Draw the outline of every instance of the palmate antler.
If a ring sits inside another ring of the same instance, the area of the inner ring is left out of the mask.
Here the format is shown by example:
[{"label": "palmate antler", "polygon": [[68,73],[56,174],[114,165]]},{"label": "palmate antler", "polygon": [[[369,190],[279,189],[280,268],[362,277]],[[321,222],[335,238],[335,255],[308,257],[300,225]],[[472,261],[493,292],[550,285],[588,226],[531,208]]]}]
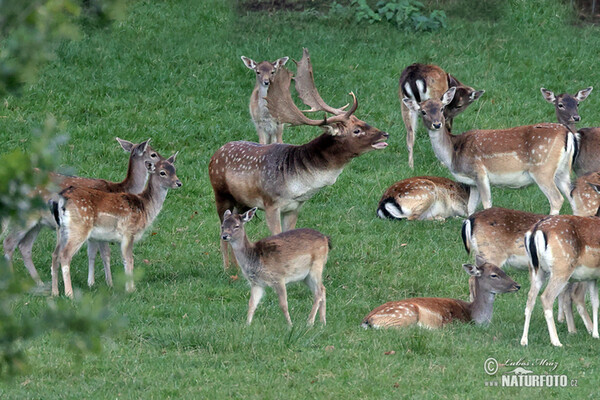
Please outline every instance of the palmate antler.
[{"label": "palmate antler", "polygon": [[295,86],[299,96],[304,103],[311,108],[309,112],[320,111],[324,111],[335,115],[330,118],[326,118],[322,120],[313,120],[306,117],[293,101],[289,89],[292,77],[292,72],[282,67],[277,73],[269,87],[266,98],[269,111],[274,118],[278,119],[280,123],[288,123],[292,125],[310,125],[314,126],[329,125],[348,120],[352,114],[356,111],[358,104],[356,97],[352,91],[350,94],[353,98],[353,105],[349,111],[343,111],[347,106],[340,108],[334,108],[326,104],[319,94],[314,84],[312,67],[308,50],[304,47],[302,59],[298,62],[294,60],[297,65],[297,71],[295,79]]}]

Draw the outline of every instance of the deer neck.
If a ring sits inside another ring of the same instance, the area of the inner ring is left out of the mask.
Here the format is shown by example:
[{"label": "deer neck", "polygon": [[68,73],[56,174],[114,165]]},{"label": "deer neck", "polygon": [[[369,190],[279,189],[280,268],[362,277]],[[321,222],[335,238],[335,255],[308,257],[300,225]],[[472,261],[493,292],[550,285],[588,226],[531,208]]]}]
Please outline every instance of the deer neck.
[{"label": "deer neck", "polygon": [[308,143],[297,147],[291,152],[290,157],[294,158],[299,164],[310,170],[341,170],[353,158],[359,155],[351,152],[335,136],[328,133],[324,133],[319,136]]},{"label": "deer neck", "polygon": [[476,280],[475,283],[476,290],[475,291],[476,295],[474,301],[469,304],[469,309],[471,314],[471,318],[475,323],[480,324],[487,324],[491,322],[493,311],[493,305],[495,297],[493,293],[484,291],[480,286],[478,280]]},{"label": "deer neck", "polygon": [[138,194],[143,192],[145,187],[148,174],[145,166],[143,162],[135,162],[133,154],[129,159],[129,163],[126,178],[119,184],[122,186],[123,192]]},{"label": "deer neck", "polygon": [[453,170],[452,167],[454,155],[454,135],[448,132],[443,123],[441,128],[437,130],[429,130],[429,134],[431,143],[435,154],[438,159],[451,171]]},{"label": "deer neck", "polygon": [[150,225],[159,213],[165,201],[168,190],[168,188],[161,186],[155,181],[159,178],[155,175],[151,175],[148,181],[148,183],[144,191],[140,195],[145,207],[147,220],[147,224]]},{"label": "deer neck", "polygon": [[249,241],[248,237],[244,231],[243,237],[234,239],[229,242],[240,267],[246,278],[250,279],[257,268],[259,264],[258,261],[258,256],[256,252],[255,244]]}]

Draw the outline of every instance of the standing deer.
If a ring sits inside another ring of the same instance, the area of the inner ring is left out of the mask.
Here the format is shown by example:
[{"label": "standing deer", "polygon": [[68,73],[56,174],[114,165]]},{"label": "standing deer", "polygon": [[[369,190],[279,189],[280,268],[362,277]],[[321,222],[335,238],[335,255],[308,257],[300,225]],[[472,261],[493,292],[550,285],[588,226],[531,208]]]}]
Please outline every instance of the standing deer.
[{"label": "standing deer", "polygon": [[246,67],[256,72],[256,83],[250,98],[250,102],[249,107],[251,116],[256,128],[258,135],[260,144],[282,143],[283,124],[278,122],[271,114],[267,108],[266,97],[269,86],[278,70],[285,65],[289,57],[280,58],[274,62],[265,61],[258,63],[249,58],[242,56],[241,58]]},{"label": "standing deer", "polygon": [[66,296],[73,297],[70,273],[70,265],[72,257],[80,248],[85,241],[91,238],[100,241],[115,241],[120,243],[126,278],[126,291],[134,291],[133,272],[133,244],[140,239],[159,213],[170,188],[178,188],[182,186],[181,181],[177,178],[174,165],[176,154],[165,160],[160,160],[156,164],[146,161],[145,165],[150,176],[143,192],[138,195],[127,193],[111,193],[83,187],[70,187],[60,192],[58,199],[53,199],[49,203],[58,226],[57,245],[52,256],[52,293],[55,297],[59,294],[58,285],[58,267],[61,266]]},{"label": "standing deer", "polygon": [[460,135],[452,135],[445,127],[444,109],[453,99],[456,89],[451,88],[442,96],[442,100],[430,99],[420,104],[409,98],[402,99],[407,107],[415,112],[420,112],[424,123],[428,130],[431,142],[436,156],[450,171],[458,181],[472,186],[468,204],[469,215],[475,211],[480,199],[486,209],[492,206],[490,184],[519,188],[535,182],[550,201],[550,214],[558,214],[564,201],[561,192],[570,200],[570,170],[576,147],[576,136],[561,124],[541,124],[494,130],[472,130]]},{"label": "standing deer", "polygon": [[595,215],[600,207],[600,196],[595,187],[600,184],[600,172],[592,172],[576,178],[571,195],[573,199],[572,203],[573,213],[574,215],[585,216],[590,216]]},{"label": "standing deer", "polygon": [[377,215],[381,218],[416,220],[424,220],[433,219],[442,220],[449,217],[458,216],[467,216],[467,205],[470,187],[464,184],[456,182],[446,178],[429,176],[413,177],[396,182],[385,191],[378,205]]},{"label": "standing deer", "polygon": [[578,151],[573,165],[573,169],[577,175],[583,175],[593,172],[600,171],[600,159],[597,154],[600,154],[600,128],[583,128],[577,131],[575,125],[581,119],[578,112],[578,105],[588,97],[593,88],[589,87],[581,90],[574,96],[566,93],[556,96],[553,92],[543,88],[540,89],[545,100],[554,105],[558,122],[566,126],[573,132],[577,132],[578,136]]},{"label": "standing deer", "polygon": [[[353,115],[359,105],[353,93],[353,106],[347,111],[330,107],[322,99],[315,88],[308,50],[304,49],[302,60],[297,62],[296,88],[301,99],[314,111],[326,111],[334,116],[320,120],[310,120],[294,104],[289,90],[292,74],[284,67],[277,73],[267,92],[267,105],[272,115],[280,122],[295,125],[322,126],[325,132],[310,142],[299,146],[284,144],[263,145],[242,141],[226,143],[212,157],[209,164],[209,176],[215,195],[217,212],[221,221],[226,209],[241,213],[253,207],[265,210],[267,224],[272,234],[293,229],[296,224],[300,207],[323,187],[334,184],[346,165],[354,158],[375,149],[385,149],[388,134],[361,121]],[[221,247],[225,269],[230,265],[226,242],[221,239]]]},{"label": "standing deer", "polygon": [[286,285],[293,282],[304,281],[314,295],[313,305],[307,321],[308,325],[313,325],[318,310],[321,323],[326,325],[326,290],[322,283],[322,274],[331,246],[329,237],[311,229],[295,229],[271,236],[253,243],[249,241],[243,225],[252,219],[257,209],[253,208],[243,214],[233,214],[229,209],[224,212],[221,230],[221,239],[231,244],[235,256],[244,276],[251,285],[247,324],[251,324],[254,313],[264,293],[266,287],[271,287],[278,295],[279,303],[287,322],[291,327],[292,323],[288,310]]},{"label": "standing deer", "polygon": [[[504,208],[493,207],[473,214],[462,223],[462,240],[468,254],[473,253],[476,257],[480,257],[490,263],[502,268],[507,264],[524,271],[529,268],[529,260],[525,246],[525,234],[537,223],[547,215],[536,214]],[[592,328],[592,323],[589,315],[585,307],[585,291],[588,285],[584,282],[570,283],[559,298],[559,305],[558,318],[560,322],[566,320],[569,332],[574,333],[576,330],[572,310],[572,304],[575,303],[577,310],[589,332]],[[475,287],[474,282],[470,278],[469,285],[471,301],[474,297]],[[581,215],[594,215],[595,212]]]},{"label": "standing deer", "polygon": [[399,97],[401,101],[402,116],[407,132],[407,147],[409,155],[409,168],[414,169],[413,150],[418,114],[405,105],[402,98],[408,98],[420,103],[429,99],[440,99],[445,92],[451,87],[456,87],[456,93],[451,103],[444,110],[446,130],[451,131],[453,118],[460,114],[472,103],[484,94],[484,90],[477,91],[471,87],[463,85],[458,80],[435,65],[429,65],[416,63],[409,66],[402,71],[399,82]]},{"label": "standing deer", "polygon": [[[116,139],[124,150],[130,154],[127,174],[124,180],[120,182],[110,182],[106,180],[67,176],[51,172],[50,177],[53,183],[61,189],[65,189],[71,186],[89,188],[114,193],[126,192],[136,194],[143,191],[147,177],[145,162],[157,162],[163,158],[149,145],[149,139],[137,145],[117,137]],[[31,276],[38,285],[43,285],[32,259],[32,247],[41,229],[45,226],[54,229],[58,228],[50,210],[41,210],[32,214],[24,226],[10,226],[8,234],[5,238],[3,243],[5,258],[10,262],[17,246],[23,257],[23,261]],[[112,287],[112,277],[110,267],[110,250],[109,243],[90,239],[88,243],[88,260],[89,264],[88,285],[91,286],[95,283],[94,274],[96,254],[99,250],[103,262],[107,284]],[[50,198],[50,193],[45,192],[41,194],[47,202]]]},{"label": "standing deer", "polygon": [[596,282],[600,275],[600,217],[585,217],[562,215],[545,217],[533,227],[525,236],[525,243],[531,265],[530,270],[530,278],[531,284],[525,310],[525,319],[521,345],[528,345],[528,336],[531,314],[540,290],[546,280],[548,280],[546,288],[541,296],[541,300],[551,341],[554,346],[562,346],[557,334],[553,313],[553,305],[556,298],[566,286],[570,279],[576,281],[588,281],[593,314],[592,336],[598,339],[598,294]]},{"label": "standing deer", "polygon": [[463,264],[463,268],[474,280],[477,289],[475,299],[471,302],[466,302],[458,299],[446,298],[413,298],[385,303],[371,311],[364,319],[362,323],[362,327],[385,328],[391,327],[400,328],[416,325],[432,329],[440,328],[454,321],[468,322],[473,321],[478,324],[487,324],[492,321],[493,305],[496,294],[519,291],[520,286],[500,269],[496,266],[485,262],[478,257],[475,265]]}]

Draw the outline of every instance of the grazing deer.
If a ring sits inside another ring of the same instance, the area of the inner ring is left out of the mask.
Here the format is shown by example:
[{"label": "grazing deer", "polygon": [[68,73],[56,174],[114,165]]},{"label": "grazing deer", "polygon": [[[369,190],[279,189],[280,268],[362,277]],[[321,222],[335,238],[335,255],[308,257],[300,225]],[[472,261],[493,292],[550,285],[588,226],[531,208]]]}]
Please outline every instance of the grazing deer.
[{"label": "grazing deer", "polygon": [[442,96],[442,100],[430,99],[420,104],[409,98],[402,99],[407,107],[415,112],[420,112],[424,123],[428,130],[431,142],[436,156],[450,171],[458,181],[472,186],[468,204],[469,215],[475,211],[480,199],[486,209],[492,206],[490,184],[517,188],[536,182],[551,204],[550,214],[558,214],[564,201],[561,192],[570,200],[570,170],[576,147],[576,136],[561,124],[542,124],[495,130],[472,130],[460,135],[454,135],[448,132],[445,126],[444,108],[452,102],[456,88],[451,88]]},{"label": "grazing deer", "polygon": [[251,116],[256,128],[258,135],[260,144],[282,143],[283,124],[278,122],[271,114],[267,108],[266,97],[269,86],[278,70],[285,65],[289,57],[280,58],[274,62],[265,61],[258,63],[249,58],[242,56],[241,58],[246,67],[256,72],[256,83],[250,98],[250,102],[249,107]]},{"label": "grazing deer", "polygon": [[[143,191],[147,177],[145,162],[156,162],[163,158],[149,145],[150,139],[138,144],[121,139],[117,137],[116,139],[124,150],[130,154],[127,174],[124,180],[120,182],[111,182],[101,179],[96,179],[66,176],[54,173],[50,174],[51,181],[62,190],[71,186],[78,187],[84,187],[114,193],[126,192],[136,194]],[[11,262],[14,251],[18,247],[23,257],[23,261],[31,276],[38,285],[43,285],[32,259],[32,247],[41,229],[45,226],[54,229],[58,228],[50,210],[41,210],[32,214],[24,226],[9,226],[9,232],[3,243],[5,258]],[[104,265],[106,282],[112,287],[112,277],[110,267],[110,248],[107,242],[97,241],[90,239],[88,243],[88,260],[89,264],[88,285],[92,286],[95,280],[94,273],[96,254],[99,250]],[[50,194],[45,191],[42,195],[46,201],[50,199]]]},{"label": "grazing deer", "polygon": [[267,286],[273,288],[278,295],[279,303],[287,322],[291,327],[292,323],[288,310],[286,284],[303,280],[313,293],[314,297],[313,305],[307,321],[307,325],[313,325],[318,310],[321,323],[326,325],[326,290],[322,283],[322,275],[331,245],[329,237],[311,229],[295,229],[271,236],[253,243],[249,241],[243,225],[252,219],[257,209],[253,208],[242,214],[233,214],[229,209],[224,212],[221,230],[221,239],[231,244],[235,256],[244,276],[251,285],[247,324],[251,324],[254,313],[262,297]]},{"label": "grazing deer", "polygon": [[73,297],[70,274],[70,263],[73,256],[88,238],[103,241],[113,241],[120,242],[126,277],[126,291],[134,291],[133,272],[133,244],[140,239],[159,213],[170,188],[178,188],[182,186],[181,181],[177,178],[174,165],[176,154],[165,160],[161,160],[154,164],[150,162],[145,163],[149,176],[146,188],[138,195],[127,193],[111,193],[83,187],[70,187],[60,192],[58,199],[53,199],[49,203],[58,226],[57,245],[52,256],[52,293],[55,297],[59,294],[58,285],[58,267],[61,266],[66,296]]},{"label": "grazing deer", "polygon": [[458,216],[467,216],[467,204],[469,196],[469,186],[441,177],[426,176],[422,177],[413,177],[396,182],[385,191],[378,205],[377,215],[381,218],[416,220],[428,220],[433,219],[442,220],[449,217]]},{"label": "grazing deer", "polygon": [[523,334],[521,340],[521,345],[528,345],[528,336],[531,314],[540,290],[545,281],[548,280],[546,288],[541,296],[542,305],[551,341],[554,346],[562,346],[557,334],[553,313],[553,305],[556,298],[566,286],[570,279],[576,281],[588,281],[592,310],[593,320],[591,333],[594,338],[598,338],[598,294],[596,282],[600,275],[600,218],[563,215],[545,217],[533,227],[525,236],[525,243],[531,265],[530,270],[530,278],[531,284],[525,310],[525,320]]},{"label": "grazing deer", "polygon": [[444,110],[446,130],[451,131],[453,118],[460,114],[472,103],[484,94],[484,90],[476,91],[472,88],[464,85],[455,78],[437,66],[416,63],[409,66],[402,71],[399,82],[399,97],[401,101],[402,116],[407,132],[407,145],[409,156],[409,168],[414,169],[413,150],[418,114],[405,105],[402,98],[408,98],[420,103],[429,99],[440,99],[445,92],[451,87],[456,87],[456,93],[451,103]]},{"label": "grazing deer", "polygon": [[461,300],[449,298],[412,298],[399,301],[388,302],[376,308],[365,317],[362,323],[362,327],[385,328],[391,327],[400,328],[416,325],[432,329],[440,328],[454,321],[468,322],[473,321],[478,324],[488,324],[492,318],[494,300],[496,294],[519,291],[520,286],[500,269],[496,266],[485,262],[481,258],[477,258],[477,265],[463,264],[463,267],[468,274],[475,279],[475,284],[477,289],[475,299],[471,302],[466,302]]},{"label": "grazing deer", "polygon": [[[537,223],[547,215],[536,214],[504,208],[493,207],[473,214],[462,223],[462,240],[468,254],[473,253],[476,257],[480,257],[490,263],[502,268],[507,264],[521,270],[526,270],[529,266],[529,260],[525,246],[525,234]],[[587,329],[591,330],[591,319],[585,307],[585,290],[587,286],[585,282],[571,283],[559,296],[559,308],[558,315],[560,323],[566,319],[569,332],[574,333],[576,330],[572,310],[572,304],[574,303]],[[473,279],[469,279],[469,285],[471,300],[473,300],[475,293],[475,287]]]},{"label": "grazing deer", "polygon": [[[356,97],[352,94],[354,100],[351,109],[345,112],[328,106],[322,99],[315,88],[308,50],[304,49],[302,60],[297,62],[296,88],[301,99],[314,111],[322,110],[335,115],[321,120],[312,120],[306,117],[293,102],[289,89],[292,74],[284,67],[277,73],[268,90],[267,103],[270,112],[278,121],[296,125],[322,126],[325,132],[310,142],[299,146],[284,144],[263,145],[242,141],[226,143],[213,155],[209,164],[209,176],[215,195],[217,212],[221,220],[226,210],[241,212],[256,207],[265,210],[268,227],[273,234],[293,229],[296,224],[300,207],[323,187],[334,184],[346,165],[354,158],[375,149],[385,149],[388,134],[361,121],[353,115],[358,106]],[[226,241],[220,240],[225,269],[230,264]]]},{"label": "grazing deer", "polygon": [[557,96],[551,91],[541,87],[542,94],[545,100],[554,105],[558,122],[566,126],[573,132],[577,132],[578,136],[578,152],[573,165],[573,169],[577,175],[583,175],[593,172],[600,171],[600,159],[597,154],[600,154],[600,128],[584,128],[577,131],[575,125],[581,119],[578,112],[578,105],[588,97],[593,88],[589,87],[581,90],[574,96],[566,93]]}]

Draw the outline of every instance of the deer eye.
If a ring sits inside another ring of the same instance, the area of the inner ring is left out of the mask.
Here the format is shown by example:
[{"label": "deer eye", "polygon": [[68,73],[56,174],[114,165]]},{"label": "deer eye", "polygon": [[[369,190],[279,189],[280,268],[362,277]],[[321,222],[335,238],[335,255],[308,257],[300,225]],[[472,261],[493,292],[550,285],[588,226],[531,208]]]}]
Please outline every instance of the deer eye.
[{"label": "deer eye", "polygon": [[271,72],[272,75],[275,74],[276,70],[274,70],[272,71]]},{"label": "deer eye", "polygon": [[362,131],[361,130],[357,128],[357,130],[356,128],[353,132],[354,134],[358,134]]},{"label": "deer eye", "polygon": [[236,229],[240,228],[240,226],[241,225],[237,224],[233,227]]},{"label": "deer eye", "polygon": [[160,171],[160,175],[162,176],[166,176],[167,175],[165,171]]},{"label": "deer eye", "polygon": [[422,110],[421,113],[422,115],[426,115],[427,114],[425,110]]},{"label": "deer eye", "polygon": [[256,74],[259,75],[261,73],[258,71],[256,71]]},{"label": "deer eye", "polygon": [[151,153],[150,156],[152,158],[156,158],[157,156],[157,154],[155,153]]},{"label": "deer eye", "polygon": [[490,275],[491,277],[495,279],[498,278],[498,275],[494,273]]},{"label": "deer eye", "polygon": [[558,106],[558,108],[563,109],[564,109],[564,105],[561,103],[559,103]]}]

